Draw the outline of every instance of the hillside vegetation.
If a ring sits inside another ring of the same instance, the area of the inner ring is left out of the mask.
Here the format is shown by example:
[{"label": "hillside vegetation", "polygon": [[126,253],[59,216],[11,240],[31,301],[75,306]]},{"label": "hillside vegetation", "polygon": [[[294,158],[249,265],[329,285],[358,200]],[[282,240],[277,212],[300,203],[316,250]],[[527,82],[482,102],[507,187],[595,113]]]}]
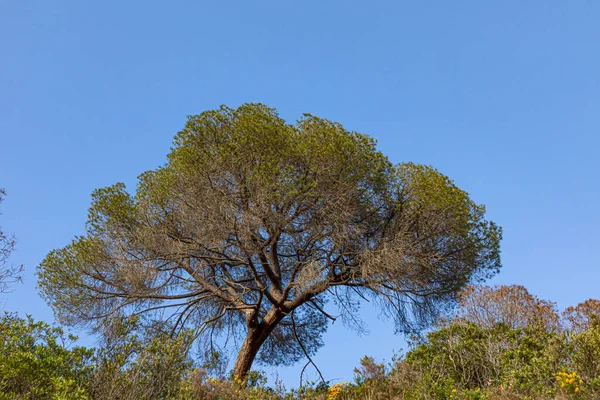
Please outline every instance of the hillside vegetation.
[{"label": "hillside vegetation", "polygon": [[342,383],[323,382],[307,384],[300,388],[287,390],[280,381],[269,387],[264,372],[250,371],[247,386],[226,373],[225,365],[215,356],[211,363],[197,364],[191,358],[190,344],[193,340],[186,331],[173,337],[164,326],[144,324],[143,320],[132,318],[107,320],[100,335],[102,339],[97,350],[70,346],[74,338],[47,324],[6,314],[0,322],[0,399],[249,399],[339,399],[437,399],[594,399],[600,397],[600,301],[590,300],[559,313],[553,303],[536,298],[519,286],[470,287],[461,295],[459,307],[439,320],[435,328],[425,335],[412,337],[410,351],[393,357],[391,363],[383,364],[366,355],[354,370],[354,381]]}]

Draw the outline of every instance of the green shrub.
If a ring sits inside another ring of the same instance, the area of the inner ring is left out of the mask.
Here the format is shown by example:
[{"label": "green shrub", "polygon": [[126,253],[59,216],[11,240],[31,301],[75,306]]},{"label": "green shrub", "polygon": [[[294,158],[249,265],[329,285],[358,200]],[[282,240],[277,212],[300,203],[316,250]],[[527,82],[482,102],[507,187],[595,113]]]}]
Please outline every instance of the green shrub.
[{"label": "green shrub", "polygon": [[44,322],[35,322],[31,316],[20,318],[15,314],[5,313],[0,320],[0,399],[50,399],[57,400],[68,399],[72,400],[85,399],[88,387],[93,351],[82,347],[71,347],[77,338],[71,335],[65,334],[63,330],[57,327],[53,327]]}]

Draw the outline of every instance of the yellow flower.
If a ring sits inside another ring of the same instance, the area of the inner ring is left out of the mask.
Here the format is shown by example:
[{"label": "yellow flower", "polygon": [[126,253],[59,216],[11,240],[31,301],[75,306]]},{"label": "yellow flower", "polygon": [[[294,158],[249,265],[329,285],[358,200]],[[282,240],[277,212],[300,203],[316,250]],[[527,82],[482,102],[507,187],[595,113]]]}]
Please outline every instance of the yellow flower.
[{"label": "yellow flower", "polygon": [[338,397],[342,392],[346,385],[345,383],[339,383],[333,385],[328,389],[327,400],[333,400],[338,398]]},{"label": "yellow flower", "polygon": [[579,387],[576,387],[575,390],[575,392],[579,392]]}]

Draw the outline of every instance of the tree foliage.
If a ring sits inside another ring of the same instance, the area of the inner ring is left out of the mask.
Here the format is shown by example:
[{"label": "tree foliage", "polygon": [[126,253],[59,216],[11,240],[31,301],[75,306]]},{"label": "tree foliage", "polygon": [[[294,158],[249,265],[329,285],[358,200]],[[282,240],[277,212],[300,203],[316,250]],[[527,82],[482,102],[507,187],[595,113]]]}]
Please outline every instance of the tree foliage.
[{"label": "tree foliage", "polygon": [[572,306],[568,307],[562,314],[564,326],[572,331],[579,332],[584,331],[589,329],[592,322],[600,319],[600,300],[594,299],[589,299],[574,307]]},{"label": "tree foliage", "polygon": [[288,365],[317,352],[329,319],[340,313],[346,323],[360,329],[356,314],[360,301],[370,296],[395,321],[398,331],[424,327],[441,308],[453,302],[457,293],[467,283],[489,277],[499,270],[500,228],[484,218],[484,207],[475,203],[447,177],[430,167],[408,163],[394,165],[380,152],[371,136],[345,130],[340,124],[306,114],[294,124],[287,124],[273,109],[261,104],[246,104],[236,109],[225,107],[190,117],[175,139],[166,165],[140,175],[136,194],[130,194],[122,183],[94,191],[85,235],[65,247],[51,252],[38,268],[39,286],[60,320],[69,324],[96,324],[107,316],[145,313],[147,318],[170,320],[174,331],[192,326],[207,350],[215,348],[215,340],[243,340],[236,363],[236,375],[246,376],[255,358],[272,365]]},{"label": "tree foliage", "polygon": [[459,305],[449,317],[453,322],[470,322],[483,327],[492,328],[501,323],[513,329],[524,328],[530,328],[538,325],[547,330],[556,331],[560,329],[560,317],[555,303],[541,299],[531,294],[525,287],[518,285],[485,286],[481,285],[468,285],[459,295]]}]

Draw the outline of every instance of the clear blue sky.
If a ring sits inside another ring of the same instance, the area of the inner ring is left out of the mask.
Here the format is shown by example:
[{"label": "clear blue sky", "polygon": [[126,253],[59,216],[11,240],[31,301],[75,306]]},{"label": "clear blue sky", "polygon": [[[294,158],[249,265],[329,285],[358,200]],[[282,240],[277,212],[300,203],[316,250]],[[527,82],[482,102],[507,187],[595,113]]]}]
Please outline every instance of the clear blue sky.
[{"label": "clear blue sky", "polygon": [[[49,250],[63,246],[83,230],[92,189],[123,181],[132,188],[139,173],[163,164],[173,135],[183,126],[186,116],[226,104],[234,107],[244,102],[262,102],[278,108],[283,117],[292,121],[305,112],[342,122],[347,127],[377,137],[380,149],[394,161],[411,161],[434,165],[487,207],[489,217],[504,227],[503,271],[492,283],[523,284],[539,297],[557,301],[561,308],[600,295],[599,247],[600,91],[600,1],[307,1],[81,1],[3,0],[0,5],[0,184],[8,193],[0,223],[20,239],[12,261],[26,265],[25,282],[8,294],[0,294],[0,308],[51,321],[53,313],[37,294],[33,272]],[[327,378],[347,380],[363,354],[389,359],[392,351],[406,346],[401,336],[394,336],[392,324],[378,320],[376,312],[367,307],[364,312],[372,334],[360,338],[336,323],[325,338],[326,345],[315,358]],[[280,370],[280,375],[290,386],[298,383],[299,366]]]}]

